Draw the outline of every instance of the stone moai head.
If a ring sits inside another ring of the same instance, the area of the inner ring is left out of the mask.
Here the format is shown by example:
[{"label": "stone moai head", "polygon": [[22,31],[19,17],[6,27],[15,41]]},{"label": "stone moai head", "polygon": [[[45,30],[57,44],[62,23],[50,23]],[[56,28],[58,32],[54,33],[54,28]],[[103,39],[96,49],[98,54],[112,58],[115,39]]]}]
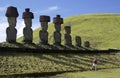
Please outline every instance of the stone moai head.
[{"label": "stone moai head", "polygon": [[69,26],[65,26],[65,32],[68,34],[72,33],[71,32],[71,27]]},{"label": "stone moai head", "polygon": [[42,15],[42,17],[41,15],[39,20],[41,23],[41,27],[43,31],[47,31],[48,27],[48,22],[50,22],[50,16]]},{"label": "stone moai head", "polygon": [[56,31],[60,31],[61,30],[61,26],[59,25],[63,24],[63,17],[62,19],[60,15],[55,15],[57,16],[53,18],[53,22],[55,25],[55,27]]},{"label": "stone moai head", "polygon": [[81,37],[80,36],[76,36],[75,38],[76,44],[76,46],[81,46],[82,40],[81,42]]},{"label": "stone moai head", "polygon": [[16,7],[15,7],[12,6],[8,7],[5,15],[6,15],[7,18],[8,16],[8,20],[9,26],[14,27],[16,26],[17,20],[16,19],[19,15]]},{"label": "stone moai head", "polygon": [[29,11],[31,10],[28,8],[27,9],[26,7],[25,12],[24,11],[22,17],[24,20],[24,24],[25,22],[26,27],[31,27],[32,25],[32,20],[34,17],[33,13]]},{"label": "stone moai head", "polygon": [[90,46],[90,42],[89,41],[85,41],[84,44],[85,47],[89,48]]}]

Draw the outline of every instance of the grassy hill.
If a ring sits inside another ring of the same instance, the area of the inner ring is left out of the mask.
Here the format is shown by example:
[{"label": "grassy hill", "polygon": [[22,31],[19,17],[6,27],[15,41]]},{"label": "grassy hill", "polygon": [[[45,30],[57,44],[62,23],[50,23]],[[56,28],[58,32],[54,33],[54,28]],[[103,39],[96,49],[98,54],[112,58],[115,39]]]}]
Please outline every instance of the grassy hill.
[{"label": "grassy hill", "polygon": [[[62,32],[61,30],[62,36],[62,44],[64,44],[64,26],[68,26],[69,24],[71,27],[71,31],[72,29],[71,33],[72,37],[73,45],[75,44],[75,36],[81,36],[82,40],[82,42],[87,41],[85,40],[90,41],[92,47],[97,48],[105,49],[110,48],[120,48],[120,35],[119,37],[120,33],[120,14],[93,14],[89,15],[90,14],[86,15],[77,15],[68,17],[64,19],[64,24],[62,26]],[[48,28],[49,36],[49,43],[52,44],[53,42],[53,33],[55,29],[54,30],[54,26],[51,22],[51,25],[50,23]],[[34,41],[35,43],[39,43],[39,32],[40,28],[39,28],[35,30],[33,35],[34,37]],[[22,37],[18,39],[19,42],[23,41],[22,40]]]},{"label": "grassy hill", "polygon": [[106,69],[119,68],[120,66],[120,53],[112,54],[96,54],[98,53],[93,54],[89,54],[83,53],[85,54],[79,53],[47,53],[49,54],[43,53],[14,53],[8,52],[8,54],[0,54],[0,78],[2,74],[3,75],[13,75],[14,77],[14,74],[24,74],[24,75],[28,73],[38,73],[38,77],[40,74],[41,73],[46,73],[47,76],[47,72],[57,72],[72,71],[87,71],[91,69],[92,61],[94,57],[97,57],[98,61],[98,70]]}]

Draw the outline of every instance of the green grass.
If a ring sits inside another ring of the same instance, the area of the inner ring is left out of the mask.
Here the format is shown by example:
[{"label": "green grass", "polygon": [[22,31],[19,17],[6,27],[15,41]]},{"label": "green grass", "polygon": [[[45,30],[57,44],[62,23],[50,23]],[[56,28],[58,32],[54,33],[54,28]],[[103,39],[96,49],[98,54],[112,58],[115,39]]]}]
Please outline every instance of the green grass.
[{"label": "green grass", "polygon": [[69,54],[65,53],[48,53],[50,54],[43,53],[37,54],[39,53],[14,53],[14,54],[10,52],[7,53],[9,54],[0,54],[0,75],[4,75],[17,74],[34,73],[52,72],[71,71],[84,71],[89,70],[91,69],[92,61],[94,57],[97,57],[99,62],[98,63],[98,69],[100,70],[104,69],[108,68],[106,69],[119,68],[120,66],[120,53],[112,54],[90,54],[70,53]]},{"label": "green grass", "polygon": [[88,71],[84,72],[70,73],[60,74],[55,76],[49,77],[52,78],[119,78],[120,74],[120,68],[118,69],[109,69],[94,71]]},{"label": "green grass", "polygon": [[[81,36],[82,40],[82,44],[86,41],[90,41],[92,47],[101,49],[116,48],[120,48],[119,46],[120,44],[120,30],[119,32],[120,28],[120,14],[87,14],[85,15],[79,15],[71,16],[67,18],[64,19],[64,24],[62,26],[62,31],[61,29],[62,37],[62,44],[64,44],[64,35],[65,31],[64,30],[64,26],[68,26],[69,24],[71,27],[71,31],[72,29],[71,33],[73,44],[74,46],[75,42],[75,36]],[[53,39],[54,26],[53,23],[51,25],[50,23],[48,28],[49,36],[49,43],[52,44],[54,40]],[[34,38],[33,39],[35,43],[39,43],[39,32],[40,28],[39,28],[35,30],[33,36]],[[18,39],[18,42],[21,42],[22,41],[22,37]]]}]

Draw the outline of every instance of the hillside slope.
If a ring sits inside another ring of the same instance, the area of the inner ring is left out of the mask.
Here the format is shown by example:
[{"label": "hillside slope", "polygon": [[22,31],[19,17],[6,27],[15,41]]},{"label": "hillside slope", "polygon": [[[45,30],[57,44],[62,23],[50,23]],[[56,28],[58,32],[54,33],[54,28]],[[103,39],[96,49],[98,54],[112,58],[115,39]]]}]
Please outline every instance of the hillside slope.
[{"label": "hillside slope", "polygon": [[[51,72],[55,72],[72,71],[83,71],[90,70],[92,63],[93,58],[96,57],[97,57],[98,61],[98,67],[96,68],[100,69],[98,70],[105,69],[120,68],[120,55],[119,51],[118,53],[111,54],[113,53],[107,54],[109,53],[104,54],[106,53],[101,54],[97,53],[93,54],[94,53],[89,54],[85,53],[54,53],[23,53],[10,53],[13,51],[9,52],[7,53],[9,54],[2,53],[4,54],[0,54],[0,76],[3,75],[17,74],[38,73],[39,76],[39,73]],[[9,77],[12,78],[14,77]],[[3,76],[2,78],[4,78]]]},{"label": "hillside slope", "polygon": [[[72,29],[71,33],[72,37],[73,45],[75,44],[75,36],[81,36],[82,40],[82,42],[86,41],[86,40],[90,41],[92,47],[97,48],[107,49],[108,48],[120,48],[120,35],[119,37],[120,33],[120,14],[95,14],[91,15],[87,14],[89,15],[77,15],[69,17],[64,19],[64,24],[62,26],[62,32],[61,30],[62,36],[62,44],[64,44],[64,26],[68,26],[69,24],[71,27],[71,31]],[[54,30],[54,26],[53,24],[49,24],[48,30],[49,34],[49,43],[52,44],[53,42],[53,33],[55,29]],[[39,32],[40,28],[39,28],[34,31],[34,41],[35,43],[39,43]],[[22,39],[22,37],[18,39],[19,43]]]}]

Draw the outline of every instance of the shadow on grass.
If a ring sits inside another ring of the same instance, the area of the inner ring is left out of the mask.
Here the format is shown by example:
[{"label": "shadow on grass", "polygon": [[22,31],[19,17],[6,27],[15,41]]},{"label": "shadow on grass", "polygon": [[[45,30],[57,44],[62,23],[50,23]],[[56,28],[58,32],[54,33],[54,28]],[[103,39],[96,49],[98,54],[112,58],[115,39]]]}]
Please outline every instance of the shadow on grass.
[{"label": "shadow on grass", "polygon": [[[22,78],[22,77],[49,77],[49,76],[56,76],[57,74],[69,73],[69,72],[78,72],[78,71],[61,71],[61,72],[24,73],[24,74],[11,74],[11,75],[0,75],[0,78],[6,78],[7,77],[7,78],[16,78],[16,77],[19,77]],[[80,72],[80,71],[79,72]],[[81,71],[82,72],[82,71]]]}]

